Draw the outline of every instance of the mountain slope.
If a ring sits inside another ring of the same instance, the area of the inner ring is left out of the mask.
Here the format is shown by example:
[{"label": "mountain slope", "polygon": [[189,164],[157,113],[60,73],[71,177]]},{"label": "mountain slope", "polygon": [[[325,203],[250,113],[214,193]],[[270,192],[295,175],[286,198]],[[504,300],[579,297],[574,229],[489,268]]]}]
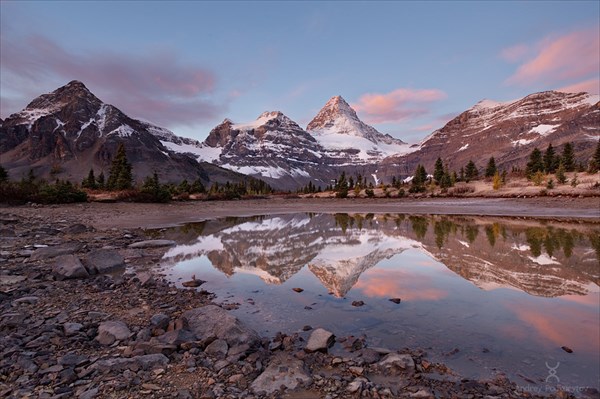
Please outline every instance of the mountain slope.
[{"label": "mountain slope", "polygon": [[490,156],[494,156],[497,164],[500,168],[509,169],[513,166],[524,167],[533,148],[537,147],[543,150],[551,143],[556,148],[567,142],[573,142],[577,153],[584,159],[588,157],[600,137],[600,96],[583,93],[565,93],[549,91],[529,95],[519,100],[500,103],[488,100],[481,101],[449,122],[444,127],[435,131],[421,143],[417,151],[403,156],[392,156],[382,162],[382,168],[388,176],[396,174],[412,174],[417,164],[422,163],[430,170],[439,156],[452,169],[457,170],[472,159],[480,169],[485,166]]},{"label": "mountain slope", "polygon": [[307,131],[314,136],[331,158],[341,158],[344,163],[363,164],[377,162],[387,156],[410,152],[410,146],[402,141],[381,133],[374,128],[362,122],[358,117],[356,113],[340,95],[331,98],[307,126]]},{"label": "mountain slope", "polygon": [[128,160],[132,163],[134,175],[138,181],[157,170],[161,179],[168,181],[193,180],[200,178],[206,183],[213,178],[219,181],[240,179],[230,171],[219,170],[211,165],[202,166],[192,157],[171,151],[158,140],[162,136],[176,136],[167,130],[129,117],[115,107],[104,103],[90,92],[82,82],[73,81],[51,93],[44,94],[35,99],[23,110],[8,117],[0,128],[0,151],[2,163],[14,180],[25,175],[31,167],[38,177],[59,177],[78,181],[87,175],[89,169],[93,167],[98,175],[101,170],[108,174],[112,158],[120,142],[125,144]]}]

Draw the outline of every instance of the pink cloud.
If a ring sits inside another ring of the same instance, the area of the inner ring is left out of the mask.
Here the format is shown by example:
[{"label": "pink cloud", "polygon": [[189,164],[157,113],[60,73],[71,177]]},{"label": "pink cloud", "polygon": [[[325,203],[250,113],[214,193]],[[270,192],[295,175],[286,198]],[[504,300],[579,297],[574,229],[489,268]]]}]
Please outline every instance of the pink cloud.
[{"label": "pink cloud", "polygon": [[589,78],[591,74],[597,76],[600,69],[600,49],[599,26],[589,29],[577,31],[561,36],[545,39],[537,46],[538,50],[534,57],[518,67],[517,71],[507,79],[506,83],[526,86],[532,83],[544,82],[542,83],[553,84],[570,80]]},{"label": "pink cloud", "polygon": [[32,35],[25,38],[8,38],[2,34],[1,41],[2,51],[0,62],[3,73],[11,74],[13,91],[30,95],[34,87],[38,96],[40,86],[46,86],[48,81],[66,83],[74,79],[80,80],[101,99],[116,106],[132,117],[139,117],[161,125],[190,125],[212,119],[220,113],[222,107],[210,101],[210,96],[215,87],[216,77],[210,70],[194,65],[185,65],[176,53],[124,54],[103,51],[76,53],[68,51],[59,44],[48,38],[41,35]]},{"label": "pink cloud", "polygon": [[563,92],[572,93],[587,92],[593,94],[600,94],[600,78],[593,78],[573,84],[557,89],[559,91]]},{"label": "pink cloud", "polygon": [[446,98],[448,96],[443,91],[436,89],[411,89],[401,88],[385,94],[375,93],[368,93],[361,96],[358,102],[351,105],[355,110],[364,114],[365,120],[370,123],[398,122],[402,121],[429,113],[429,109],[426,105]]},{"label": "pink cloud", "polygon": [[517,45],[503,49],[500,54],[501,58],[508,62],[514,63],[522,60],[526,56],[529,51],[529,47],[524,44],[519,44]]}]

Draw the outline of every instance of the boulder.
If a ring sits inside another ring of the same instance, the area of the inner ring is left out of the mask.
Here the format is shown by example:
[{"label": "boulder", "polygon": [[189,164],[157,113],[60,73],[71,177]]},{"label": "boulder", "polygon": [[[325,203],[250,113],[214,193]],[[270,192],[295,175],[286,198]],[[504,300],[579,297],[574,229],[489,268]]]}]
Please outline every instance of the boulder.
[{"label": "boulder", "polygon": [[219,306],[213,305],[209,305],[203,307],[190,310],[183,313],[182,317],[189,330],[200,340],[215,337],[226,341],[229,346],[234,346],[245,343],[252,346],[261,340],[257,332],[245,326],[235,317]]},{"label": "boulder", "polygon": [[155,248],[169,246],[175,246],[177,242],[170,240],[161,239],[157,240],[149,240],[137,242],[129,245],[129,248]]},{"label": "boulder", "polygon": [[118,321],[107,321],[100,323],[98,329],[98,334],[96,338],[99,343],[103,345],[111,345],[117,340],[121,341],[127,339],[131,336],[131,332],[125,323]]},{"label": "boulder", "polygon": [[207,346],[204,351],[205,353],[217,358],[224,358],[227,354],[229,348],[227,342],[221,339],[217,339]]},{"label": "boulder", "polygon": [[380,366],[386,368],[396,367],[401,369],[410,371],[415,369],[415,364],[413,359],[411,355],[406,354],[390,353],[383,358],[378,364]]},{"label": "boulder", "polygon": [[101,360],[97,361],[92,367],[100,371],[109,371],[118,372],[127,369],[131,369],[135,370],[140,369],[146,370],[153,369],[158,367],[162,368],[168,364],[169,360],[165,355],[158,353],[155,354],[143,355],[130,358],[123,358],[119,357]]},{"label": "boulder", "polygon": [[75,253],[83,248],[83,244],[76,242],[72,242],[49,247],[41,248],[34,251],[31,256],[31,260],[42,260],[52,258],[63,255],[67,255]]},{"label": "boulder", "polygon": [[334,343],[335,339],[334,334],[328,331],[321,328],[318,328],[312,332],[310,336],[307,344],[304,350],[307,352],[311,352],[320,351],[327,352],[327,349]]},{"label": "boulder", "polygon": [[308,387],[312,382],[312,378],[305,368],[303,361],[296,358],[289,354],[284,353],[280,353],[272,357],[270,364],[262,374],[255,379],[251,385],[251,389],[257,393],[264,392],[269,395],[278,390],[285,389],[293,390],[297,388],[301,385]]},{"label": "boulder", "polygon": [[53,267],[52,271],[56,278],[60,280],[68,279],[81,278],[85,278],[89,276],[88,272],[79,259],[79,258],[74,255],[62,255],[56,259],[55,263]]},{"label": "boulder", "polygon": [[102,249],[98,250],[92,251],[86,255],[84,262],[87,269],[90,274],[97,274],[108,273],[125,267],[124,259],[116,250],[106,249]]}]

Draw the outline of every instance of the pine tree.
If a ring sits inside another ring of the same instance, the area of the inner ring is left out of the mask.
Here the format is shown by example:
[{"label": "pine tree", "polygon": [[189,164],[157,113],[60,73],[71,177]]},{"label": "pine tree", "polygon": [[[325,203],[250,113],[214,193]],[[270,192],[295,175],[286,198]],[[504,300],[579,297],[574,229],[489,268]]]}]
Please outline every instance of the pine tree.
[{"label": "pine tree", "polygon": [[542,157],[541,151],[536,147],[532,152],[526,167],[526,174],[528,178],[531,178],[536,172],[544,170],[544,163]]},{"label": "pine tree", "polygon": [[191,187],[190,189],[190,193],[198,193],[202,194],[206,193],[206,189],[200,178],[198,178],[193,182]]},{"label": "pine tree", "polygon": [[575,170],[573,147],[571,143],[567,142],[564,147],[563,150],[561,158],[564,168],[566,172],[571,172]]},{"label": "pine tree", "polygon": [[598,172],[599,169],[600,171],[600,141],[599,139],[596,149],[592,158],[589,163],[588,173],[594,173]]},{"label": "pine tree", "polygon": [[105,187],[105,176],[102,170],[101,172],[97,179],[97,187],[100,189],[104,189]]},{"label": "pine tree", "polygon": [[487,166],[486,165],[485,176],[486,178],[493,177],[497,172],[497,168],[496,166],[494,157],[492,155],[489,160]]},{"label": "pine tree", "polygon": [[458,181],[463,181],[465,180],[465,176],[464,167],[461,167],[459,171],[459,174]]},{"label": "pine tree", "polygon": [[410,192],[420,192],[424,191],[425,187],[424,186],[426,182],[427,178],[427,173],[424,166],[420,164],[418,164],[411,182],[411,187]]},{"label": "pine tree", "polygon": [[467,164],[465,168],[465,178],[466,182],[468,182],[477,178],[478,176],[478,172],[477,168],[475,164],[471,159]]},{"label": "pine tree", "polygon": [[554,150],[551,143],[550,143],[547,148],[543,156],[544,171],[549,174],[555,172],[558,165],[557,164],[557,158]]},{"label": "pine tree", "polygon": [[435,163],[433,177],[436,183],[436,184],[440,184],[444,174],[444,168],[443,163],[440,157],[438,157]]},{"label": "pine tree", "polygon": [[93,168],[91,168],[86,179],[85,177],[80,185],[84,188],[95,189],[97,188],[96,177],[95,179]]},{"label": "pine tree", "polygon": [[109,190],[122,190],[131,189],[133,181],[132,172],[132,167],[127,159],[124,145],[121,143],[118,147],[117,152],[112,162],[109,176],[107,184]]},{"label": "pine tree", "polygon": [[562,159],[556,172],[556,174],[557,182],[560,184],[565,184],[567,180],[565,174],[565,168]]},{"label": "pine tree", "polygon": [[8,173],[4,167],[0,165],[0,184],[8,182],[9,178],[8,177]]}]

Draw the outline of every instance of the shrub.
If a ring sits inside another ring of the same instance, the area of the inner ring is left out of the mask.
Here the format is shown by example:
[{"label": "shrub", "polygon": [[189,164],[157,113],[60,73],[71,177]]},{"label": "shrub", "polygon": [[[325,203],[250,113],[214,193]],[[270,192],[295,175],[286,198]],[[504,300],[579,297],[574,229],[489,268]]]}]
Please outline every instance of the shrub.
[{"label": "shrub", "polygon": [[370,188],[367,188],[365,191],[366,196],[370,198],[373,198],[374,196],[374,190]]}]

